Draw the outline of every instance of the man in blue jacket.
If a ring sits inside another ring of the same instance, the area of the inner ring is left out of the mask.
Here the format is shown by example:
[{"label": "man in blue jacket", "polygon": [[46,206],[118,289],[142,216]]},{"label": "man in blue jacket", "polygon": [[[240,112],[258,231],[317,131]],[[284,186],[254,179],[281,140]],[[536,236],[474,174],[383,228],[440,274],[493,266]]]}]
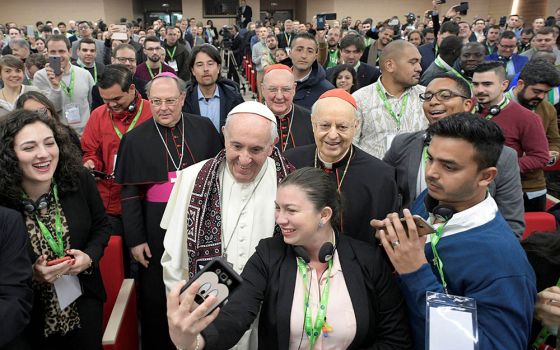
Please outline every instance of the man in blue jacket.
[{"label": "man in blue jacket", "polygon": [[517,38],[514,32],[510,31],[504,31],[500,37],[497,46],[497,52],[485,57],[487,61],[500,61],[504,63],[506,67],[507,80],[511,81],[514,76],[521,71],[523,67],[528,61],[527,57],[514,53],[517,46]]},{"label": "man in blue jacket", "polygon": [[293,73],[297,84],[295,96],[293,100],[295,104],[310,110],[315,101],[326,91],[335,88],[326,78],[326,73],[323,67],[317,63],[318,44],[314,36],[307,32],[302,32],[292,37],[290,48],[290,56],[293,66]]},{"label": "man in blue jacket", "polygon": [[[426,205],[430,213],[429,221],[438,231],[430,235],[428,244],[425,236],[419,237],[417,229],[409,210],[405,209],[404,214],[408,228],[404,229],[397,213],[390,214],[384,221],[373,220],[372,224],[378,229],[383,246],[399,276],[400,286],[408,306],[411,325],[417,349],[425,349],[426,309],[426,291],[473,298],[476,302],[479,349],[525,349],[527,345],[536,297],[535,275],[518,241],[507,224],[487,189],[497,174],[496,165],[504,144],[505,139],[499,125],[482,118],[475,118],[469,113],[458,113],[431,125],[427,131],[430,140],[425,152],[425,178],[428,190]],[[443,216],[442,207],[446,207],[447,215]]]}]

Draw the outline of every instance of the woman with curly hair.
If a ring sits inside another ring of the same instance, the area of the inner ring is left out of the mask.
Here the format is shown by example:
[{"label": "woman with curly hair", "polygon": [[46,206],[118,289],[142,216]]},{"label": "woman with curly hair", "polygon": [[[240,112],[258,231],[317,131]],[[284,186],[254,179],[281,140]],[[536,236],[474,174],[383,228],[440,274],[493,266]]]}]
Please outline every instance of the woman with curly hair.
[{"label": "woman with curly hair", "polygon": [[[25,221],[30,245],[29,251],[33,265],[33,286],[35,297],[30,325],[25,332],[32,348],[50,349],[75,348],[78,343],[81,349],[101,349],[103,303],[106,297],[98,265],[109,238],[110,228],[94,179],[81,165],[80,159],[67,135],[54,119],[32,111],[14,110],[0,124],[0,204],[20,211]],[[76,293],[67,293],[68,289],[74,289]]]},{"label": "woman with curly hair", "polygon": [[67,125],[63,124],[58,114],[54,105],[45,95],[38,91],[28,91],[19,96],[15,104],[15,109],[23,109],[43,113],[59,122],[61,126],[68,134],[73,144],[77,145],[77,150],[82,154],[80,140],[79,136],[73,128]]}]

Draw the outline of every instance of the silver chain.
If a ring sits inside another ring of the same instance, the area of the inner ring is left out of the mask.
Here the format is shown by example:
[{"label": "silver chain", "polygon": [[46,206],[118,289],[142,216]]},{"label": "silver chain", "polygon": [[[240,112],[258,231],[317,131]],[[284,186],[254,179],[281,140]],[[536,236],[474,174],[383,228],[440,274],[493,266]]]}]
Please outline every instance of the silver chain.
[{"label": "silver chain", "polygon": [[163,137],[155,119],[156,118],[152,118],[156,127],[156,129],[170,158],[176,171],[180,171],[179,170],[181,166],[184,154],[184,146],[185,142],[184,138],[185,136],[184,122],[183,113],[181,113],[182,124],[181,153],[179,161],[179,165],[177,166],[169,149],[166,142]]}]

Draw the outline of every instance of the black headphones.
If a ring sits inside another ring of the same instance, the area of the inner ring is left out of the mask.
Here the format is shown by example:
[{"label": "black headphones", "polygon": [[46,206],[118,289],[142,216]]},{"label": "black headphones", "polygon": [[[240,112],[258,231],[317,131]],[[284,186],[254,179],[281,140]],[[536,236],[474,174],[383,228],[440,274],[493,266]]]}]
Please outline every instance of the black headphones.
[{"label": "black headphones", "polygon": [[433,198],[428,194],[427,194],[424,201],[427,211],[431,213],[435,216],[438,221],[443,221],[445,222],[450,220],[457,211],[453,207],[445,205],[439,204],[439,201]]},{"label": "black headphones", "polygon": [[21,206],[22,204],[24,210],[29,214],[33,214],[34,212],[39,211],[45,209],[49,206],[52,199],[51,193],[47,193],[40,196],[37,201],[34,201],[28,198],[23,198],[21,201]]},{"label": "black headphones", "polygon": [[[489,115],[495,116],[497,115],[501,112],[501,108],[500,105],[493,105],[489,107],[488,110]],[[484,108],[484,107],[482,104],[478,104],[478,106],[477,108],[480,113]]]},{"label": "black headphones", "polygon": [[[325,263],[329,261],[333,258],[336,247],[332,242],[325,242],[321,247],[319,251],[318,258],[321,263]],[[311,260],[307,251],[303,246],[293,246],[293,249],[297,257],[301,258],[308,265]],[[335,235],[335,240],[338,239],[336,232]]]},{"label": "black headphones", "polygon": [[136,93],[132,103],[128,106],[127,110],[129,111],[127,112],[134,112],[136,110],[137,104],[137,96]]}]

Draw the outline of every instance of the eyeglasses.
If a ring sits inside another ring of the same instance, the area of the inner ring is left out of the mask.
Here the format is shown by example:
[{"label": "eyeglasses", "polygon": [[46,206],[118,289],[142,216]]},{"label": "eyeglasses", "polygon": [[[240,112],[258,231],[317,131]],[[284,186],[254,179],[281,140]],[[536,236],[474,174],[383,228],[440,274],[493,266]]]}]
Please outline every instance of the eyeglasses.
[{"label": "eyeglasses", "polygon": [[120,63],[124,63],[128,62],[130,63],[134,63],[136,62],[136,58],[119,57],[116,57],[116,60]]},{"label": "eyeglasses", "polygon": [[456,97],[460,97],[466,99],[468,99],[468,97],[461,95],[450,90],[444,89],[443,89],[434,93],[430,92],[426,92],[422,94],[419,95],[420,99],[423,101],[427,102],[431,101],[434,96],[435,96],[438,101],[443,102],[450,100],[452,98]]},{"label": "eyeglasses", "polygon": [[[334,124],[324,121],[320,121],[315,123],[315,127],[321,132],[328,132],[332,129],[333,125]],[[339,124],[335,124],[335,129],[336,127],[337,132],[343,134],[349,132],[354,126],[353,124],[347,123],[337,123]]]},{"label": "eyeglasses", "polygon": [[290,87],[280,87],[282,88],[276,87],[270,87],[266,89],[268,90],[267,91],[272,94],[276,94],[280,91],[283,94],[287,94],[292,92],[294,88]]},{"label": "eyeglasses", "polygon": [[163,99],[151,99],[149,100],[152,105],[158,107],[162,106],[164,104],[168,106],[176,106],[180,99],[179,97],[176,98],[170,98],[162,100]]},{"label": "eyeglasses", "polygon": [[153,47],[149,48],[145,48],[146,51],[157,51],[161,50],[161,47]]}]

